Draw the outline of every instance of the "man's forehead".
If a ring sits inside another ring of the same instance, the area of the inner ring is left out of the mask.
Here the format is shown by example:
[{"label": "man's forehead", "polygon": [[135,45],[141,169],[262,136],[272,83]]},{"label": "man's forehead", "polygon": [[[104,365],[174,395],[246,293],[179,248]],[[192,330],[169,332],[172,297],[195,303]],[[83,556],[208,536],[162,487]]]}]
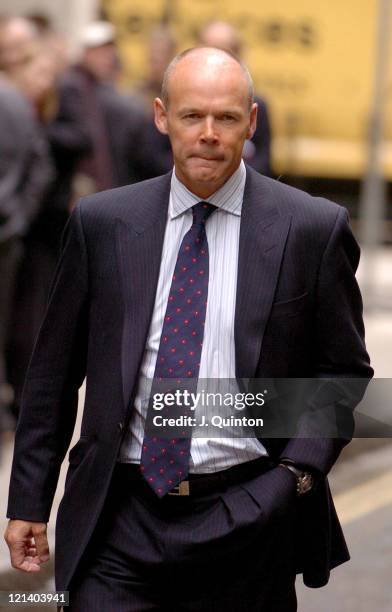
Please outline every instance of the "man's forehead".
[{"label": "man's forehead", "polygon": [[188,87],[185,83],[181,86],[174,86],[171,91],[170,95],[172,101],[176,101],[176,106],[187,107],[220,107],[218,106],[230,107],[241,106],[248,101],[247,88],[242,86],[237,87],[230,84],[226,87],[222,83],[222,86],[203,86],[203,83],[191,83]]},{"label": "man's forehead", "polygon": [[248,106],[253,97],[253,87],[251,78],[245,66],[229,53],[222,50],[210,47],[202,47],[188,50],[178,56],[169,64],[164,77],[162,89],[162,98],[166,104],[175,97],[178,102],[185,95],[200,93],[207,98],[214,94],[222,95],[226,93],[242,101],[243,97],[246,97]]},{"label": "man's forehead", "polygon": [[190,64],[185,65],[181,66],[182,62],[175,67],[170,77],[168,85],[170,90],[179,97],[190,95],[204,99],[208,98],[213,95],[219,95],[221,98],[230,96],[241,97],[248,94],[248,84],[244,75],[241,69],[238,65],[223,64],[218,62]]},{"label": "man's forehead", "polygon": [[242,72],[241,68],[237,61],[228,54],[218,49],[202,48],[193,50],[177,62],[173,69],[171,76],[173,78],[179,78],[185,74],[190,73],[195,76],[200,73],[207,76],[222,72],[226,72],[236,73],[240,75]]},{"label": "man's forehead", "polygon": [[183,115],[193,113],[220,115],[228,113],[241,116],[248,111],[248,99],[245,90],[238,91],[234,90],[229,90],[222,92],[222,95],[217,95],[216,91],[208,93],[203,90],[188,90],[184,87],[177,90],[174,89],[170,94],[171,103],[170,107],[175,114]]}]

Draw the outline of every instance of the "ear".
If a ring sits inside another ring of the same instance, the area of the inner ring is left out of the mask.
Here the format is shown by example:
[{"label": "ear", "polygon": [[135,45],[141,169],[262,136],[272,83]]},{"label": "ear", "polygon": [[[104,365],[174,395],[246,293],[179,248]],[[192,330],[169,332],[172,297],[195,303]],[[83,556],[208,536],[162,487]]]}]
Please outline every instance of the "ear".
[{"label": "ear", "polygon": [[163,103],[160,98],[155,98],[154,103],[154,116],[155,124],[158,130],[163,134],[168,134],[167,116],[167,112]]},{"label": "ear", "polygon": [[250,113],[250,122],[248,131],[247,135],[247,139],[253,138],[252,137],[256,129],[257,121],[257,115],[258,107],[257,103],[253,103]]}]

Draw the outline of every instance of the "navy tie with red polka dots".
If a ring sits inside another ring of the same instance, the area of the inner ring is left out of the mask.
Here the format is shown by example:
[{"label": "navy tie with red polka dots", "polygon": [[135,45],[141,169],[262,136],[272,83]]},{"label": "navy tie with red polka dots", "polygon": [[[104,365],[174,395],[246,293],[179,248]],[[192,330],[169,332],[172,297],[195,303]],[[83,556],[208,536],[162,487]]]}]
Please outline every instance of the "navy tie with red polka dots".
[{"label": "navy tie with red polka dots", "polygon": [[[192,207],[193,224],[182,240],[173,276],[163,325],[154,376],[152,395],[156,392],[158,384],[174,378],[181,380],[181,389],[190,392],[196,392],[204,333],[209,279],[209,257],[205,223],[216,207],[206,202],[200,202]],[[141,472],[148,483],[158,496],[162,497],[188,476],[191,438],[191,427],[181,427],[180,436],[160,438],[158,434],[152,436],[146,425],[151,423],[154,411],[151,400],[148,409],[140,466]],[[173,417],[186,416],[193,416],[190,407],[173,405],[163,413]]]}]

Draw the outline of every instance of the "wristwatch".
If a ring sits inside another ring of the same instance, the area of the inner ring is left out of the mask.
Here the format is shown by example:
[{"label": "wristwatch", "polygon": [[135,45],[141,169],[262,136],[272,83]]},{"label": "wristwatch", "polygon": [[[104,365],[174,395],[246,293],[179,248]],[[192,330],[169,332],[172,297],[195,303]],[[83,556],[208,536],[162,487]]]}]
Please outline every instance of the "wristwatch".
[{"label": "wristwatch", "polygon": [[310,491],[314,484],[314,479],[313,475],[309,472],[300,469],[291,464],[285,463],[279,463],[278,466],[283,467],[289,470],[293,473],[296,478],[297,482],[297,495],[300,496]]}]

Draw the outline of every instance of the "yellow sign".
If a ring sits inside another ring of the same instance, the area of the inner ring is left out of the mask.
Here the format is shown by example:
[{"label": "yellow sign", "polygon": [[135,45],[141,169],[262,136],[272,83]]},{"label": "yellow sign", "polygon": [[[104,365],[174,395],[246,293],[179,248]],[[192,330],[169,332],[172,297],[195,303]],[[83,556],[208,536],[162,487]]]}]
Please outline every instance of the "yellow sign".
[{"label": "yellow sign", "polygon": [[[363,170],[365,155],[364,145],[372,94],[378,1],[374,0],[331,0],[324,2],[309,0],[275,0],[271,3],[253,0],[243,3],[234,0],[104,0],[103,5],[111,20],[118,26],[121,46],[129,82],[136,82],[145,72],[145,46],[146,34],[151,26],[167,19],[179,41],[179,51],[195,44],[197,32],[204,24],[213,19],[227,20],[237,27],[245,43],[244,58],[253,75],[257,91],[268,100],[271,113],[274,138],[274,168],[276,172],[329,177],[358,177]],[[392,120],[387,121],[388,132],[392,132]],[[388,174],[392,175],[392,162]]]}]

